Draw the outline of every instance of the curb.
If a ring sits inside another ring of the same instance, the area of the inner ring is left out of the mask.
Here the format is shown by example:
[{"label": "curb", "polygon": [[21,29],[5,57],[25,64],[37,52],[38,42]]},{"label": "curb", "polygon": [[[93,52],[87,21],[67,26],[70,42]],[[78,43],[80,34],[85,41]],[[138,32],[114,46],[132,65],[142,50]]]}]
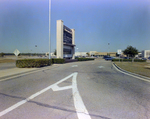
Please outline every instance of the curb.
[{"label": "curb", "polygon": [[44,70],[48,70],[53,68],[60,67],[58,65],[54,66],[54,64],[52,68],[52,66],[43,67],[38,69],[37,68],[31,71],[26,71],[19,73],[14,74],[7,76],[0,77],[0,82],[3,81],[13,78],[15,78],[29,74],[30,74]]},{"label": "curb", "polygon": [[119,70],[125,73],[127,73],[131,75],[136,76],[140,78],[144,78],[145,79],[150,80],[150,78],[145,76],[140,75],[135,73],[132,73],[122,69],[119,67],[114,63],[112,63],[113,65],[114,66]]}]

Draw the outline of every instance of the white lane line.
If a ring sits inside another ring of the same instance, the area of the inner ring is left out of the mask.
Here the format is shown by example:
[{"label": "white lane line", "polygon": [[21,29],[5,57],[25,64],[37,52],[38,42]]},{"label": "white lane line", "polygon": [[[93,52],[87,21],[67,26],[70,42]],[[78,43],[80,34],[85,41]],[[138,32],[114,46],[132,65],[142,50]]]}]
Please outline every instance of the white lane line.
[{"label": "white lane line", "polygon": [[0,117],[11,111],[16,108],[26,103],[27,101],[28,100],[23,100],[19,102],[12,106],[1,112],[0,113]]},{"label": "white lane line", "polygon": [[[70,75],[59,81],[54,84],[53,84],[42,90],[32,95],[26,99],[19,102],[15,104],[1,112],[0,113],[0,117],[6,114],[22,105],[38,96],[43,93],[50,89],[52,89],[53,91],[57,91],[69,89],[73,88],[72,89],[74,101],[74,103],[78,117],[80,119],[91,119],[91,117],[90,117],[88,112],[84,104],[77,88],[77,84],[76,80],[77,76],[78,73],[74,73]],[[59,84],[68,79],[70,78],[73,77],[72,80],[72,86],[59,87],[58,84]]]},{"label": "white lane line", "polygon": [[45,92],[53,87],[53,85],[58,84],[62,82],[71,77],[72,77],[73,74],[70,75],[63,79],[52,85],[51,85],[44,89],[32,95],[26,99],[19,102],[15,104],[1,112],[0,113],[0,117],[15,109],[20,106],[24,104],[28,101],[29,101],[34,98]]},{"label": "white lane line", "polygon": [[53,91],[57,91],[64,90],[72,88],[73,97],[74,101],[74,105],[77,113],[78,119],[91,119],[91,118],[84,104],[77,88],[77,83],[76,78],[77,80],[77,74],[79,73],[73,73],[73,74],[65,78],[65,80],[69,79],[70,77],[74,77],[72,79],[72,86],[59,87],[58,84],[63,82],[64,80],[61,80],[61,81],[54,84],[52,88]]},{"label": "white lane line", "polygon": [[135,78],[137,78],[144,81],[149,82],[150,82],[150,80],[147,80],[143,78],[136,76],[135,76],[131,74],[129,74],[120,70],[114,66],[114,64],[113,63],[113,67],[115,67],[116,70],[127,75],[131,76]]},{"label": "white lane line", "polygon": [[26,99],[19,102],[15,104],[1,112],[0,113],[0,117],[15,109],[20,106],[24,104],[34,98],[38,96],[51,88],[53,87],[51,86],[48,87],[32,95]]},{"label": "white lane line", "polygon": [[80,95],[77,87],[77,83],[76,78],[78,73],[75,73],[72,80],[72,86],[73,86],[72,90],[74,101],[74,103],[76,110],[78,118],[79,119],[91,119],[91,118],[84,104]]},{"label": "white lane line", "polygon": [[72,67],[78,67],[78,65],[72,65]]}]

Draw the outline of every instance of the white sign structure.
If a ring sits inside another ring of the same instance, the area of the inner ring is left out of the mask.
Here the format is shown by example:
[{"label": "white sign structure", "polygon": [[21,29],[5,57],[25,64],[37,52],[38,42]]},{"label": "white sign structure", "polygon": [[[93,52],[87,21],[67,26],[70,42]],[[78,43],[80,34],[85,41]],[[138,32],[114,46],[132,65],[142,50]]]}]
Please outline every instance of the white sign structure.
[{"label": "white sign structure", "polygon": [[118,55],[122,54],[122,52],[119,48],[119,50],[117,50],[117,54],[120,54]]},{"label": "white sign structure", "polygon": [[17,48],[13,53],[17,56],[20,54],[19,50]]}]

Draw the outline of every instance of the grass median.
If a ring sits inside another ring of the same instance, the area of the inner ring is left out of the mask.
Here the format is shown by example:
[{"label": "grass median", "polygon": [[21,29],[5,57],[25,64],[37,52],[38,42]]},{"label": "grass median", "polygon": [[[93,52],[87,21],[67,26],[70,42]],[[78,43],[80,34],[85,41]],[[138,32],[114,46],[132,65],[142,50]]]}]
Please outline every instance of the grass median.
[{"label": "grass median", "polygon": [[141,75],[148,77],[150,77],[150,62],[119,62],[121,63],[117,62],[114,62],[116,65],[123,69],[127,71]]}]

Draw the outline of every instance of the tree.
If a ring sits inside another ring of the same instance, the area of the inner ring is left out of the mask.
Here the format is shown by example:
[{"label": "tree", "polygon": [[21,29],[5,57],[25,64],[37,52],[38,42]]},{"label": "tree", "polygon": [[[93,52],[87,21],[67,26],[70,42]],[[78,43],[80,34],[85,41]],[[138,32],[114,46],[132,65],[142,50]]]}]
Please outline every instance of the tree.
[{"label": "tree", "polygon": [[5,55],[2,51],[0,54],[0,57],[3,57]]},{"label": "tree", "polygon": [[91,55],[87,52],[86,55],[89,56]]},{"label": "tree", "polygon": [[135,57],[136,54],[138,54],[138,50],[135,48],[131,46],[128,46],[123,52],[124,54],[130,57]]}]

